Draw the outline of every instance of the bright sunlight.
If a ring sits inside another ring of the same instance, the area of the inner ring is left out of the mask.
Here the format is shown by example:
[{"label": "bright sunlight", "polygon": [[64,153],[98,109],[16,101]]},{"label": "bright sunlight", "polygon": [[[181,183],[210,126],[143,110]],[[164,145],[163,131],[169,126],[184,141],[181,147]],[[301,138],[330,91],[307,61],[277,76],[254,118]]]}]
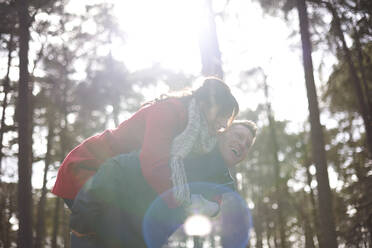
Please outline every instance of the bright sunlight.
[{"label": "bright sunlight", "polygon": [[175,68],[182,68],[186,71],[196,73],[200,72],[200,65],[198,39],[198,31],[205,21],[202,11],[201,1],[195,0],[184,1],[164,0],[155,1],[139,0],[137,1],[121,1],[116,3],[115,8],[120,24],[130,37],[131,41],[123,51],[126,57],[131,57],[131,62],[130,67],[135,69],[144,67],[144,61],[150,62],[160,62],[164,67]]},{"label": "bright sunlight", "polygon": [[190,236],[204,236],[208,235],[211,231],[212,230],[212,226],[210,220],[206,217],[202,215],[194,215],[189,217],[186,221],[184,225],[185,233]]}]

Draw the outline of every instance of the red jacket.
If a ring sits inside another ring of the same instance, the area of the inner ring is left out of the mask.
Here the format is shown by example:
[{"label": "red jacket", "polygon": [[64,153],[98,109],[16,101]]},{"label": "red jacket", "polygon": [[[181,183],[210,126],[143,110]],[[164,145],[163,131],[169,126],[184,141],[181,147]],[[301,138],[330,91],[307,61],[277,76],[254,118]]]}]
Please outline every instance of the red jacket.
[{"label": "red jacket", "polygon": [[173,98],[142,108],[129,119],[120,124],[115,130],[107,130],[100,134],[87,139],[81,144],[74,148],[66,157],[59,169],[56,182],[51,192],[63,198],[74,199],[80,189],[89,178],[93,176],[100,165],[108,158],[124,153],[128,153],[136,150],[140,150],[140,161],[142,172],[146,180],[159,195],[172,187],[171,174],[168,164],[170,156],[170,151],[173,139],[184,130],[187,124],[187,107],[180,99]]}]

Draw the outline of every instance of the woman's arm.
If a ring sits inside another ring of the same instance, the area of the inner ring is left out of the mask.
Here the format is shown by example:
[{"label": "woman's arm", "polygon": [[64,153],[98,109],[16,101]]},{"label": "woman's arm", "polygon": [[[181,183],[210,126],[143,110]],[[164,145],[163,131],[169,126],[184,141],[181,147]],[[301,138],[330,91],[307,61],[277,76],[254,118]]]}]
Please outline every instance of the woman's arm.
[{"label": "woman's arm", "polygon": [[[180,102],[176,103],[174,102],[166,101],[153,105],[146,116],[146,124],[142,148],[140,154],[140,162],[143,174],[146,180],[159,195],[172,188],[171,173],[169,165],[170,155],[173,140],[178,134],[182,132],[185,127],[187,122],[185,112],[185,108]],[[165,194],[163,198],[167,202],[168,206],[173,207],[177,206],[176,202],[171,194]]]}]

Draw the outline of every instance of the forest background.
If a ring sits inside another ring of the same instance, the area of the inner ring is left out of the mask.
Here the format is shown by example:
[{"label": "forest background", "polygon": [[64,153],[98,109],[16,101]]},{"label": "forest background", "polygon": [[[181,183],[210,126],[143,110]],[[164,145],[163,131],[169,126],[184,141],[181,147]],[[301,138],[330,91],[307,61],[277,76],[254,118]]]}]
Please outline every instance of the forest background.
[{"label": "forest background", "polygon": [[[254,225],[251,231],[250,247],[304,247],[309,248],[372,247],[372,67],[372,2],[368,0],[184,0],[135,1],[1,0],[0,5],[0,102],[1,106],[0,155],[0,247],[69,247],[68,211],[60,199],[50,194],[59,165],[69,151],[87,137],[116,126],[137,110],[141,104],[166,92],[189,87],[201,75],[217,75],[225,80],[237,97],[242,109],[238,118],[254,120],[259,127],[257,140],[246,161],[238,166],[235,173],[238,188],[253,216]],[[197,241],[191,237],[175,236],[166,247],[220,247],[219,237],[212,234]]]}]

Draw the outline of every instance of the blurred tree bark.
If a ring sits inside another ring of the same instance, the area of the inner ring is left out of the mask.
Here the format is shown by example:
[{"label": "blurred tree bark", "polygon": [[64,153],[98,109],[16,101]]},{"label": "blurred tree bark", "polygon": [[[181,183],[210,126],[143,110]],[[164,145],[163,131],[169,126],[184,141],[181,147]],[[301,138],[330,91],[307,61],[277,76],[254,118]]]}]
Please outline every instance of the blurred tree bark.
[{"label": "blurred tree bark", "polygon": [[301,206],[300,204],[307,201],[306,193],[303,194],[303,199],[299,199],[300,203],[297,203],[296,200],[291,197],[292,203],[294,204],[298,214],[298,218],[300,223],[302,223],[302,229],[304,230],[305,242],[305,248],[315,248],[313,230],[310,223],[311,223],[307,213],[305,211],[304,206]]},{"label": "blurred tree bark", "polygon": [[55,135],[54,131],[55,127],[55,117],[54,112],[48,110],[47,117],[48,128],[47,143],[47,148],[45,158],[45,164],[44,168],[43,183],[41,191],[41,195],[39,200],[37,213],[36,232],[35,244],[35,248],[40,248],[44,247],[45,231],[45,212],[46,196],[48,189],[46,188],[47,182],[47,176],[51,162],[51,152],[53,144],[53,139]]},{"label": "blurred tree bark", "polygon": [[6,114],[6,110],[8,106],[8,95],[10,92],[10,80],[9,75],[11,66],[13,46],[13,33],[10,33],[10,37],[7,46],[8,50],[7,65],[7,69],[5,77],[3,80],[3,91],[4,95],[2,105],[2,113],[0,131],[0,183],[1,187],[0,194],[0,199],[1,203],[0,208],[0,237],[3,242],[4,246],[6,245],[6,237],[9,230],[7,229],[8,223],[8,216],[6,212],[7,206],[7,193],[4,188],[4,185],[2,185],[2,178],[3,173],[2,169],[2,160],[4,155],[3,152],[3,141],[4,133],[6,133],[8,128],[6,127],[5,122]]},{"label": "blurred tree bark", "polygon": [[[60,107],[62,122],[61,129],[59,134],[60,140],[60,145],[62,160],[64,159],[68,150],[67,123],[68,125],[67,114],[68,116],[67,105],[67,94],[69,87],[67,81],[63,81],[60,97],[57,98],[57,102]],[[63,200],[61,202],[61,198],[57,197],[55,201],[54,215],[53,222],[52,247],[53,248],[57,248],[59,243],[57,243],[60,227],[61,226],[60,215],[65,216],[65,212]],[[69,231],[68,225],[69,227],[69,221],[64,218],[62,222],[63,240],[66,245],[66,239],[68,238],[68,234],[65,233]]]},{"label": "blurred tree bark", "polygon": [[4,243],[6,230],[5,231],[6,220],[5,222],[6,210],[5,212],[6,206],[6,199],[4,191],[4,187],[0,181],[1,190],[0,191],[0,244],[2,244]]},{"label": "blurred tree bark", "polygon": [[11,225],[10,219],[15,215],[16,201],[16,189],[17,185],[13,183],[2,183],[1,188],[2,195],[3,199],[2,206],[0,206],[4,208],[4,218],[2,223],[1,223],[3,231],[4,232],[1,238],[2,244],[3,244],[2,248],[10,248],[12,243],[17,240],[13,237],[11,228],[12,224]]},{"label": "blurred tree bark", "polygon": [[319,207],[320,227],[324,244],[325,246],[320,248],[337,248],[337,240],[333,212],[332,196],[330,188],[327,167],[324,139],[322,128],[320,121],[320,116],[316,90],[313,73],[313,66],[311,52],[311,45],[307,12],[305,0],[297,0],[297,6],[300,24],[300,29],[303,54],[303,60],[305,75],[305,81],[306,85],[310,116],[312,152],[314,162],[316,167],[316,176],[318,184],[318,201]]},{"label": "blurred tree bark", "polygon": [[313,225],[315,230],[316,237],[320,247],[324,247],[323,243],[322,242],[320,228],[319,219],[316,202],[314,191],[311,185],[313,178],[312,174],[310,172],[310,166],[312,163],[311,159],[309,157],[307,139],[308,141],[307,135],[301,135],[301,140],[303,141],[302,146],[303,160],[303,166],[305,167],[306,171],[306,182],[310,192],[308,197],[311,206],[310,213],[311,216],[313,221]]},{"label": "blurred tree bark", "polygon": [[[52,235],[51,248],[56,248],[58,247],[57,240],[59,232],[60,220],[59,222],[60,214],[61,198],[57,197],[56,199],[55,197],[55,202],[53,222],[53,230]],[[62,203],[63,205],[63,202]]]},{"label": "blurred tree bark", "polygon": [[3,81],[3,90],[4,96],[2,104],[2,111],[0,137],[0,181],[1,183],[2,167],[2,161],[3,155],[4,155],[2,150],[3,148],[3,140],[4,134],[8,129],[5,123],[6,114],[6,110],[8,106],[8,95],[10,92],[10,79],[9,77],[12,59],[12,53],[14,49],[13,42],[13,33],[14,32],[10,33],[10,37],[7,45],[8,51],[7,65],[7,69],[5,77]]},{"label": "blurred tree bark", "polygon": [[201,57],[202,69],[202,74],[205,76],[216,76],[222,79],[224,75],[223,74],[222,64],[221,57],[221,53],[219,48],[219,44],[217,35],[215,19],[215,14],[212,8],[212,0],[203,0],[205,17],[206,18],[205,23],[202,23],[199,32],[199,45]]},{"label": "blurred tree bark", "polygon": [[320,226],[319,222],[319,218],[316,204],[314,191],[311,186],[312,178],[312,176],[309,169],[310,169],[310,165],[309,162],[305,161],[306,174],[306,178],[307,184],[310,189],[310,193],[309,198],[311,205],[311,213],[314,223],[315,230],[317,239],[319,244],[320,244],[320,247],[324,247],[323,242],[322,244],[323,240],[321,237]]},{"label": "blurred tree bark", "polygon": [[32,195],[31,176],[32,172],[31,161],[31,141],[30,128],[32,120],[30,118],[29,82],[30,82],[28,67],[28,61],[29,43],[30,35],[29,30],[30,22],[30,18],[28,10],[29,4],[29,0],[18,0],[19,36],[19,82],[17,114],[18,128],[18,142],[19,146],[18,159],[18,216],[19,220],[18,241],[18,247],[23,248],[32,247]]},{"label": "blurred tree bark", "polygon": [[284,190],[282,184],[280,183],[281,179],[280,174],[280,165],[278,157],[279,148],[278,143],[277,137],[275,129],[275,121],[272,112],[271,108],[271,104],[269,100],[269,95],[267,81],[267,77],[261,68],[260,69],[263,75],[263,83],[264,93],[266,101],[266,112],[269,124],[270,134],[270,138],[272,142],[274,169],[274,175],[276,195],[276,202],[278,206],[277,209],[277,218],[279,228],[280,242],[280,247],[284,248],[288,247],[286,240],[286,230],[285,225],[286,221],[284,220],[283,213],[283,208],[282,199]]},{"label": "blurred tree bark", "polygon": [[[257,207],[255,208],[256,212],[257,212],[256,217],[253,221],[254,221],[254,228],[256,236],[256,248],[263,248],[263,232],[264,230],[263,225],[264,221],[261,217],[262,215],[261,211],[263,203],[262,202],[259,198],[258,200],[260,201],[257,203]],[[261,196],[260,198],[262,198]]]},{"label": "blurred tree bark", "polygon": [[[69,88],[69,84],[66,82],[63,88],[61,103],[61,108],[63,121],[63,125],[61,127],[60,137],[61,147],[61,152],[62,158],[61,162],[65,157],[69,149],[67,131],[68,122],[67,117],[68,113],[67,106],[67,101]],[[67,214],[64,205],[64,203],[62,203],[62,211],[63,220],[62,224],[63,236],[64,246],[65,248],[69,248],[69,233],[70,233],[68,213]]]},{"label": "blurred tree bark", "polygon": [[357,51],[357,55],[359,68],[361,76],[362,83],[364,95],[364,99],[366,99],[366,103],[367,111],[369,115],[369,121],[372,121],[372,104],[371,100],[368,96],[370,91],[367,80],[366,71],[365,73],[364,59],[363,52],[360,40],[360,36],[359,33],[360,31],[355,28],[354,31],[354,39],[355,47]]},{"label": "blurred tree bark", "polygon": [[63,221],[63,240],[64,248],[70,248],[70,229],[69,225],[70,213],[68,209],[64,206],[63,207],[62,211]]}]

